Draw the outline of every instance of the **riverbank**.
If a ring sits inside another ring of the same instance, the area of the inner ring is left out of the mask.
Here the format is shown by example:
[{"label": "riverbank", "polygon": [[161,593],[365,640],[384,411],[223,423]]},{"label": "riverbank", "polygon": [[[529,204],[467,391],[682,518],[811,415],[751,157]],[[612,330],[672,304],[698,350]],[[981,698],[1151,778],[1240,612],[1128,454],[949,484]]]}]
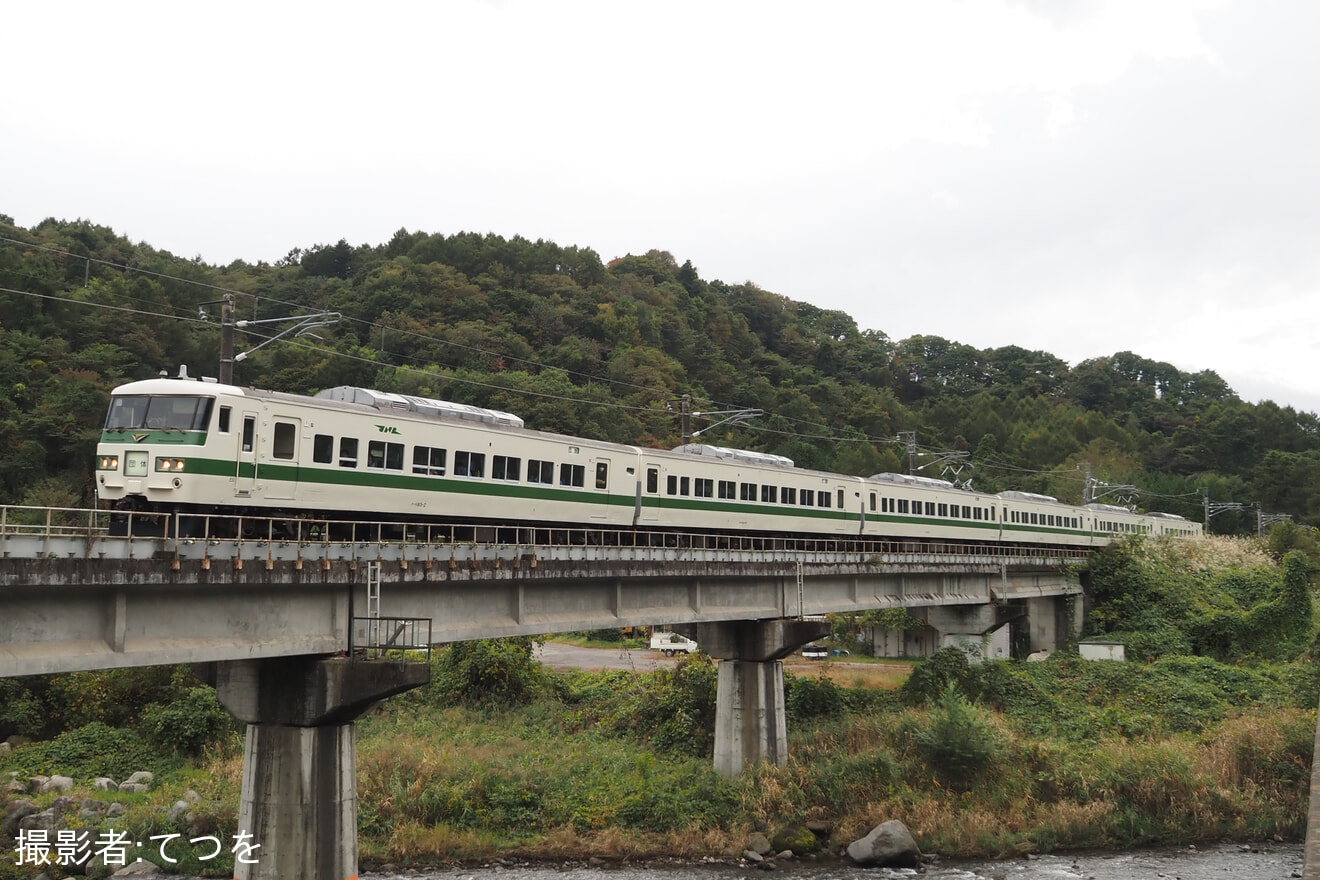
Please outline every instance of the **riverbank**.
[{"label": "riverbank", "polygon": [[[1171,658],[1152,664],[1094,664],[1063,656],[1032,664],[996,662],[973,668],[949,653],[923,664],[901,691],[837,686],[829,676],[787,676],[791,760],[783,767],[759,766],[730,781],[715,774],[710,757],[716,667],[704,657],[687,658],[654,671],[547,672],[525,651],[502,644],[488,652],[473,644],[460,659],[438,652],[433,686],[389,701],[358,724],[358,807],[363,867],[401,866],[424,871],[510,859],[546,863],[636,864],[667,860],[736,862],[757,832],[800,855],[832,855],[885,819],[901,819],[924,851],[948,858],[1016,858],[1029,854],[1234,841],[1249,844],[1303,839],[1315,717],[1300,669],[1239,669],[1199,658]],[[166,766],[149,792],[113,795],[79,788],[65,796],[122,800],[120,827],[135,833],[235,834],[242,765],[240,741],[233,737],[201,763]],[[183,873],[222,877],[230,869],[219,861],[179,865]],[[95,739],[82,737],[79,776],[99,766]],[[818,830],[817,849],[777,840],[808,825]],[[73,740],[56,740],[43,752],[52,760],[74,757]],[[5,759],[15,772],[38,753],[23,746]],[[175,817],[169,813],[191,788],[198,798]],[[43,809],[57,796],[35,796]]]},{"label": "riverbank", "polygon": [[[783,767],[756,767],[734,781],[719,778],[709,764],[709,727],[714,685],[713,665],[698,657],[651,671],[568,672],[549,677],[544,693],[524,705],[496,709],[401,700],[364,722],[359,741],[360,797],[369,807],[362,841],[373,859],[412,860],[446,853],[477,860],[502,854],[539,859],[717,857],[739,852],[758,829],[771,836],[808,821],[830,828],[824,846],[834,852],[888,818],[901,819],[926,850],[952,857],[997,857],[1083,848],[1303,839],[1314,719],[1294,678],[1271,669],[1243,670],[1191,657],[1118,667],[1062,657],[1037,664],[993,663],[954,671],[966,689],[991,698],[975,704],[956,689],[910,704],[895,691],[840,687],[827,677],[788,676],[791,762]],[[1242,710],[1243,693],[1255,694],[1260,710]]]}]

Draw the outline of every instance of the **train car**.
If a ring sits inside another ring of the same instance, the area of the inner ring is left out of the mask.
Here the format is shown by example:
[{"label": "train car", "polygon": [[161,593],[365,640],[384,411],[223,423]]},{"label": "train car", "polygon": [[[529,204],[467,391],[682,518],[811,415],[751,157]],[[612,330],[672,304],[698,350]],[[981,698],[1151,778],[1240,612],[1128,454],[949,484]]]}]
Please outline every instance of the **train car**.
[{"label": "train car", "polygon": [[169,513],[247,514],[296,518],[402,520],[442,519],[455,522],[540,522],[626,526],[633,521],[637,452],[634,447],[526,430],[515,415],[422,398],[351,388],[333,388],[308,397],[193,381],[156,378],[116,388],[98,450],[97,478],[99,498],[117,509]]},{"label": "train car", "polygon": [[1091,546],[1108,540],[1097,535],[1083,508],[1061,502],[1053,496],[1017,491],[1006,491],[998,494],[1004,505],[1001,514],[1006,535],[1013,542],[1031,544],[1052,544],[1061,543],[1073,546]]},{"label": "train car", "polygon": [[917,540],[946,540],[976,542],[1001,542],[1003,538],[998,515],[1001,505],[996,496],[962,489],[947,481],[924,477],[887,473],[872,475],[866,482],[867,535]]},{"label": "train car", "polygon": [[702,444],[687,444],[670,451],[640,449],[640,525],[647,526],[820,535],[858,535],[862,532],[861,478],[797,468],[790,458]]},{"label": "train car", "polygon": [[1180,515],[1160,512],[1150,512],[1145,515],[1150,518],[1150,533],[1157,536],[1168,535],[1179,537],[1188,537],[1201,535],[1203,531],[1202,524],[1193,522]]},{"label": "train car", "polygon": [[98,499],[116,510],[153,514],[191,514],[187,528],[197,528],[201,517],[276,517],[289,535],[300,533],[300,521],[440,522],[466,525],[473,539],[489,528],[595,527],[621,534],[628,530],[796,536],[852,536],[881,539],[1090,546],[1127,534],[1197,534],[1201,527],[1180,517],[1140,515],[1123,508],[1069,506],[1047,496],[1019,492],[977,493],[940,480],[891,474],[861,478],[800,468],[784,457],[700,444],[657,450],[530,430],[513,414],[431,399],[342,386],[309,397],[188,379],[182,371],[179,378],[138,381],[115,389],[97,452]]}]

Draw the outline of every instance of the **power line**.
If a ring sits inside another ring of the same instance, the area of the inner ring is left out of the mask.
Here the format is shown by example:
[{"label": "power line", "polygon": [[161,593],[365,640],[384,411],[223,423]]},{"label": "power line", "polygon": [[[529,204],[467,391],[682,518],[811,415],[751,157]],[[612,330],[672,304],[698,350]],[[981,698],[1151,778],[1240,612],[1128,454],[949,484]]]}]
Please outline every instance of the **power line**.
[{"label": "power line", "polygon": [[[347,318],[351,322],[375,330],[388,331],[450,347],[532,366],[542,370],[553,370],[568,376],[609,385],[668,396],[673,393],[668,389],[659,389],[597,375],[584,373],[528,359],[454,342],[440,338],[357,318]],[[255,307],[260,300],[300,309],[307,308],[302,304],[246,291],[240,291],[190,279],[56,249],[51,247],[0,236],[0,241],[32,248],[129,272],[136,272],[185,284],[193,284],[208,290],[253,298]],[[749,425],[748,427],[761,432],[810,440],[826,440],[832,442],[862,442],[888,445],[896,441],[888,438],[838,436],[830,426],[783,415],[775,415],[780,419],[811,428],[819,428],[827,432],[825,436]],[[716,407],[747,408],[739,404],[725,403],[704,396],[693,399],[705,401]],[[415,362],[418,358],[396,351],[394,357]],[[63,300],[67,302],[84,302],[80,300]],[[567,401],[573,398],[559,397]],[[161,317],[172,317],[153,313]],[[593,401],[581,400],[585,404]],[[327,350],[337,354],[343,353]]]}]

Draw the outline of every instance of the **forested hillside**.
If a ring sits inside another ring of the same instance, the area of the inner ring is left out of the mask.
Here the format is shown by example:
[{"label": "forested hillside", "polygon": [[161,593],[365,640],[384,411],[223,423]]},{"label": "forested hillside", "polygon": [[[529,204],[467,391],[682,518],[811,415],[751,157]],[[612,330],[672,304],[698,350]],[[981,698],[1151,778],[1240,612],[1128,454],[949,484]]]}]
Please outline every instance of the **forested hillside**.
[{"label": "forested hillside", "polygon": [[[1126,351],[1069,365],[1048,353],[1011,346],[984,351],[930,334],[895,342],[878,329],[860,330],[851,317],[745,284],[703,279],[691,263],[659,250],[605,262],[591,248],[472,232],[449,236],[401,230],[386,244],[351,247],[346,241],[294,249],[276,264],[214,266],[128,241],[103,225],[49,220],[25,230],[0,214],[0,485],[2,503],[77,505],[91,502],[91,463],[111,387],[187,365],[192,376],[218,373],[220,298],[232,293],[238,318],[259,321],[323,311],[340,313],[339,322],[267,345],[236,366],[236,383],[297,392],[347,384],[448,399],[515,412],[531,427],[649,446],[675,446],[681,439],[678,397],[690,394],[696,413],[756,407],[764,416],[713,427],[701,441],[788,455],[801,465],[863,475],[924,465],[923,475],[956,479],[983,490],[1022,489],[1080,502],[1085,474],[1141,490],[1102,498],[1202,519],[1202,489],[1215,502],[1253,502],[1307,525],[1320,525],[1320,425],[1315,414],[1242,401],[1213,370],[1190,374]],[[1215,532],[1255,531],[1254,512],[1223,512],[1210,521]],[[237,351],[250,350],[293,322],[258,324],[238,334]],[[692,428],[707,428],[725,415],[695,416]],[[899,437],[915,434],[916,456]],[[947,451],[966,455],[941,463]]]}]

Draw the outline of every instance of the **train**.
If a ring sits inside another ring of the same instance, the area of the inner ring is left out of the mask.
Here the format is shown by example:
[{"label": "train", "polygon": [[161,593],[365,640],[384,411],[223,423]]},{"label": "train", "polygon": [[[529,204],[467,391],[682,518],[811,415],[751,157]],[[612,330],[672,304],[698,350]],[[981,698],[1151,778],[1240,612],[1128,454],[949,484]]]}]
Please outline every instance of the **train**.
[{"label": "train", "polygon": [[801,468],[785,457],[699,443],[655,449],[531,430],[515,414],[445,401],[349,386],[331,387],[311,396],[248,388],[188,377],[183,368],[177,377],[130,382],[114,389],[97,449],[95,482],[99,505],[128,518],[176,523],[175,528],[217,530],[228,516],[235,525],[250,517],[273,518],[285,536],[300,536],[311,522],[450,523],[473,541],[505,530],[580,529],[599,535],[715,534],[796,539],[831,537],[922,542],[1097,547],[1123,535],[1200,535],[1201,525],[1174,514],[1141,513],[1113,505],[1070,505],[1048,495],[1009,491],[990,495],[940,480],[890,473],[859,477]]}]

